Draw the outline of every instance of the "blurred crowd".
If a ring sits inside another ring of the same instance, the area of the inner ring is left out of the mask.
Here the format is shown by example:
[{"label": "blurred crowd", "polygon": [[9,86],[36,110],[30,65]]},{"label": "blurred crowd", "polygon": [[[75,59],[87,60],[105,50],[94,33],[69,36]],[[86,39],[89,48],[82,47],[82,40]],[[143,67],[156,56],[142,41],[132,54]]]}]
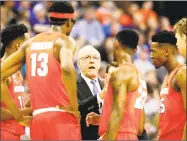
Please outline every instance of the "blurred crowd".
[{"label": "blurred crowd", "polygon": [[[140,39],[137,52],[134,57],[134,62],[137,67],[144,77],[147,83],[148,91],[148,95],[147,100],[145,106],[146,117],[146,121],[145,128],[149,136],[149,139],[155,139],[157,132],[158,117],[159,101],[159,95],[160,87],[164,77],[166,74],[166,70],[163,68],[156,70],[150,61],[149,55],[150,51],[150,46],[151,36],[156,32],[164,29],[169,30],[173,30],[173,27],[170,22],[170,19],[167,17],[159,15],[154,11],[154,2],[150,1],[143,2],[140,4],[134,1],[122,1],[118,2],[114,1],[106,2],[108,1],[93,1],[95,2],[87,1],[71,1],[72,4],[75,9],[75,16],[76,22],[70,35],[77,41],[77,44],[80,48],[88,44],[92,45],[101,53],[101,57],[102,63],[101,68],[99,72],[99,78],[104,79],[107,64],[113,60],[113,45],[114,37],[118,31],[124,28],[132,28],[136,30],[139,34]],[[32,37],[38,33],[43,32],[49,29],[50,25],[47,17],[47,13],[49,6],[53,3],[50,1],[37,2],[21,1],[1,1],[1,30],[10,24],[21,23],[25,24],[29,28],[29,32]],[[183,63],[185,59],[182,56],[178,56],[178,60]],[[25,76],[25,66],[22,67],[23,76]],[[77,67],[76,67],[78,73],[79,71]]]}]

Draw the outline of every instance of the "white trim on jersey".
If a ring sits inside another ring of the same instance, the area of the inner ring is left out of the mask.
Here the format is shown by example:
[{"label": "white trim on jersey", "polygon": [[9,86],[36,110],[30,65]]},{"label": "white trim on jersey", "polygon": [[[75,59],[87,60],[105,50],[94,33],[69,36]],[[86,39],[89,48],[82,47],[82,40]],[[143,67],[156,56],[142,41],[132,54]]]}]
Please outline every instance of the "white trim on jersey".
[{"label": "white trim on jersey", "polygon": [[67,111],[54,107],[50,107],[48,108],[44,108],[38,109],[33,111],[33,116],[35,116],[42,113],[47,112],[53,112],[51,111],[56,112],[65,112]]}]

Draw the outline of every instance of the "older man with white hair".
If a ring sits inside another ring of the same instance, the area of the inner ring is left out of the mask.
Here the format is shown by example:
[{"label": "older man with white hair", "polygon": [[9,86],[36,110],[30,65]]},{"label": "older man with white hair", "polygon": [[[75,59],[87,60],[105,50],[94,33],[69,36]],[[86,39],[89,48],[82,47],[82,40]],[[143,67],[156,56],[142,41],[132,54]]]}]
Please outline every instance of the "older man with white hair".
[{"label": "older man with white hair", "polygon": [[79,50],[78,55],[78,60],[77,64],[79,69],[80,69],[80,75],[78,76],[77,83],[77,89],[79,104],[79,110],[81,114],[81,127],[82,139],[85,140],[96,140],[99,138],[98,131],[98,126],[94,125],[92,125],[88,127],[86,127],[86,121],[85,123],[86,116],[88,113],[93,112],[100,114],[100,109],[102,106],[102,100],[103,96],[101,93],[102,87],[103,89],[103,84],[101,80],[98,77],[98,72],[100,68],[101,64],[101,59],[100,54],[93,46],[89,45],[87,45]]}]

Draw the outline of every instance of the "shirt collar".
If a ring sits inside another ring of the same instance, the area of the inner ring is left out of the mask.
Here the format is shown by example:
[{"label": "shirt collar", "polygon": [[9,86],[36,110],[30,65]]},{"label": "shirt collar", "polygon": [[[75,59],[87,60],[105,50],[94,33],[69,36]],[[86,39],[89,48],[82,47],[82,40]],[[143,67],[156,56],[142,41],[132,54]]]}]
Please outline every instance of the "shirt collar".
[{"label": "shirt collar", "polygon": [[[86,82],[89,83],[93,80],[87,77],[81,73],[81,75]],[[98,78],[94,79],[96,80],[96,83],[98,83]]]}]

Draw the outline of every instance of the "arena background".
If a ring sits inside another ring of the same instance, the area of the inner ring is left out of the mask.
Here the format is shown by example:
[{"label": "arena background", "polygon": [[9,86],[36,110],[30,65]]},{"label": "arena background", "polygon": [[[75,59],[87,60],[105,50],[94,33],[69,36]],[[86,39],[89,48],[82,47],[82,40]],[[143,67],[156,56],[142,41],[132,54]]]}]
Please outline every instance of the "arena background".
[{"label": "arena background", "polygon": [[[138,46],[138,50],[134,58],[134,62],[145,78],[148,88],[148,95],[145,106],[146,120],[145,128],[149,136],[149,139],[156,139],[157,132],[159,100],[159,93],[161,84],[167,71],[163,68],[156,70],[150,61],[149,55],[150,51],[150,41],[151,37],[155,32],[166,29],[173,31],[173,25],[180,19],[186,16],[187,10],[187,2],[183,1],[178,2],[176,1],[157,1],[153,2],[149,1],[145,2],[141,1],[112,1],[108,2],[90,1],[71,1],[75,9],[76,19],[76,23],[70,35],[75,38],[79,46],[82,47],[87,44],[93,45],[101,53],[102,65],[99,73],[100,79],[104,78],[104,75],[107,64],[113,59],[113,53],[112,49],[113,39],[116,33],[123,28],[132,28],[137,30],[140,36],[140,40]],[[31,1],[33,2],[25,1],[1,1],[1,30],[10,24],[23,23],[29,28],[30,35],[33,36],[38,33],[45,31],[50,27],[47,15],[47,11],[52,2],[48,1]],[[177,59],[181,62],[185,62],[185,59],[179,55]],[[90,23],[87,28],[83,26],[84,20]],[[22,66],[22,72],[25,77],[25,66]],[[25,82],[25,87],[28,93],[29,92],[26,80]],[[77,74],[79,71],[77,67]],[[76,67],[76,60],[75,65]]]}]

